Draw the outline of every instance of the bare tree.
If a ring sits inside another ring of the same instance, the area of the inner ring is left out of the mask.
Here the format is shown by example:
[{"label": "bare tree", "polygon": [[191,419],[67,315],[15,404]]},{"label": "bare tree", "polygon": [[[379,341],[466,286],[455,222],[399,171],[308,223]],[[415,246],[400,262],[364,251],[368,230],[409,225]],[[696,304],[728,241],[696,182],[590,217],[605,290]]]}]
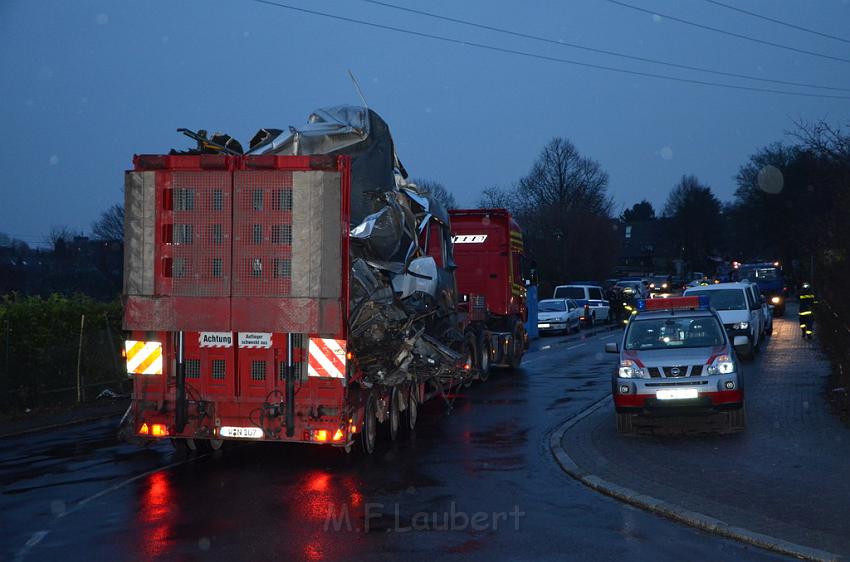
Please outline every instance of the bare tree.
[{"label": "bare tree", "polygon": [[518,194],[524,202],[532,207],[555,207],[564,213],[573,210],[596,215],[610,216],[613,206],[613,199],[607,195],[608,175],[597,161],[581,156],[575,146],[567,139],[556,136],[542,150],[528,175],[521,179],[518,185]]},{"label": "bare tree", "polygon": [[486,208],[503,208],[515,210],[516,206],[516,196],[514,191],[493,186],[483,189],[478,203],[479,207]]},{"label": "bare tree", "polygon": [[72,241],[75,235],[73,231],[68,227],[64,225],[52,226],[45,240],[56,250],[57,245],[66,245]]},{"label": "bare tree", "polygon": [[115,204],[101,214],[99,218],[92,223],[92,233],[95,239],[104,240],[122,240],[124,232],[124,209],[122,205]]},{"label": "bare tree", "polygon": [[436,181],[425,179],[417,179],[412,181],[421,188],[428,190],[435,199],[442,204],[445,209],[452,209],[457,208],[457,203],[454,196],[443,184]]}]

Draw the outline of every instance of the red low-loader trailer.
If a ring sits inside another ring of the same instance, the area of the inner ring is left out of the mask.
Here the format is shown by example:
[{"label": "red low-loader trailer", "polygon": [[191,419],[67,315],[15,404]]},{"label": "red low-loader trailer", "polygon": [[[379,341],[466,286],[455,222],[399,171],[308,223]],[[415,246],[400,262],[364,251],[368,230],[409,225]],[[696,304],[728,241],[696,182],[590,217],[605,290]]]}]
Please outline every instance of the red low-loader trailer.
[{"label": "red low-loader trailer", "polygon": [[[200,154],[192,155],[139,155],[125,178],[125,328],[130,335],[124,346],[127,366],[134,388],[125,430],[140,439],[170,439],[179,448],[218,448],[228,439],[328,444],[349,450],[359,436],[366,452],[374,450],[378,422],[387,422],[389,438],[394,439],[403,423],[414,428],[420,403],[470,379],[459,377],[453,382],[412,380],[385,386],[364,381],[348,338],[350,253],[349,248],[351,163],[349,156],[246,156]],[[461,372],[483,367],[484,379],[491,363],[518,364],[523,348],[524,290],[519,282],[518,260],[522,249],[521,235],[505,210],[456,212],[459,236],[473,226],[471,217],[478,216],[477,232],[487,225],[487,242],[476,247],[485,261],[474,261],[475,249],[459,251],[458,283],[468,302],[457,323],[465,337],[465,361],[457,366]],[[447,231],[429,227],[422,237],[432,236],[429,254],[437,254],[452,242],[436,239]],[[464,288],[481,280],[489,289]]]}]

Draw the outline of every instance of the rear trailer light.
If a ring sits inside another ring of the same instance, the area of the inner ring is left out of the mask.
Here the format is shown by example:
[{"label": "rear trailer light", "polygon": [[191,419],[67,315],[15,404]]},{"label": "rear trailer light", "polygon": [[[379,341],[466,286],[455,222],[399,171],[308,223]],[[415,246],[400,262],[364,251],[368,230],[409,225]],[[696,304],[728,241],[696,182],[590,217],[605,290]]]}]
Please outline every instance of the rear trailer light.
[{"label": "rear trailer light", "polygon": [[169,431],[167,426],[163,424],[152,424],[151,429],[151,435],[155,437],[165,437],[169,435]]},{"label": "rear trailer light", "polygon": [[154,341],[125,340],[124,355],[126,360],[127,374],[152,375],[162,375],[163,369],[162,343]]},{"label": "rear trailer light", "polygon": [[144,423],[139,427],[138,434],[141,435],[149,435],[153,437],[167,437],[170,433],[168,427],[164,424],[152,424]]},{"label": "rear trailer light", "polygon": [[343,439],[344,435],[342,429],[337,429],[334,434],[333,437],[333,441],[339,441]]}]

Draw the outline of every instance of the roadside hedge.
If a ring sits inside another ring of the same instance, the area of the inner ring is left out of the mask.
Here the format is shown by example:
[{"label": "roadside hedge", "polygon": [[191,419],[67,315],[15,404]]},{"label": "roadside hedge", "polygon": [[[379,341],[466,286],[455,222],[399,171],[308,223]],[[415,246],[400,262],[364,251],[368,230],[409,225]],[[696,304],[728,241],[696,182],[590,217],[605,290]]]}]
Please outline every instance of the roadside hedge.
[{"label": "roadside hedge", "polygon": [[81,319],[85,315],[85,322],[82,330],[81,377],[85,398],[91,400],[104,388],[109,387],[118,392],[126,385],[121,348],[123,341],[121,326],[122,307],[120,301],[100,302],[82,295],[70,296],[53,295],[47,298],[13,295],[5,295],[0,302],[0,405],[4,414],[38,406],[69,404],[77,401],[77,367],[81,328]]}]

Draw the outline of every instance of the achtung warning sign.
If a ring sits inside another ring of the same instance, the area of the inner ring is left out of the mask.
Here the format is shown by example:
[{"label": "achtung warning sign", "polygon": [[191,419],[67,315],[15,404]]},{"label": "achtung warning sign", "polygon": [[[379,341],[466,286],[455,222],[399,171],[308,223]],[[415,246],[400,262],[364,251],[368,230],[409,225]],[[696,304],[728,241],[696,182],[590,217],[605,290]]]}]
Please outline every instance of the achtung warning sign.
[{"label": "achtung warning sign", "polygon": [[199,337],[199,347],[233,347],[233,334],[229,332],[200,332]]}]

